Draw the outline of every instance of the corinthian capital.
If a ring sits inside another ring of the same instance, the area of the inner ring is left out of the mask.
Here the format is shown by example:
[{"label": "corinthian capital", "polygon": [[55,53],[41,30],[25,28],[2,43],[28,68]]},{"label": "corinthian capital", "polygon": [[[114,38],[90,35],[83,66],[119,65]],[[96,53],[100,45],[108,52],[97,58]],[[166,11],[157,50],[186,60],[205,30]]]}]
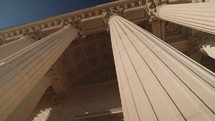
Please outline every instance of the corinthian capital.
[{"label": "corinthian capital", "polygon": [[103,12],[104,18],[103,16],[103,20],[106,26],[106,30],[109,31],[108,21],[109,21],[110,16],[115,15],[122,16],[123,18],[124,14],[124,9],[122,8],[118,8],[120,9],[115,9],[117,10],[113,9],[109,12]]},{"label": "corinthian capital", "polygon": [[6,37],[4,35],[0,35],[0,45],[2,45],[6,43]]},{"label": "corinthian capital", "polygon": [[166,0],[154,0],[151,2],[146,2],[146,7],[147,5],[148,12],[147,12],[150,17],[149,20],[149,22],[152,22],[158,20],[157,13],[158,15],[158,11],[160,7],[166,4]]},{"label": "corinthian capital", "polygon": [[76,16],[67,20],[61,20],[61,24],[63,28],[65,26],[68,25],[72,25],[77,28],[80,29],[81,27],[81,18]]}]

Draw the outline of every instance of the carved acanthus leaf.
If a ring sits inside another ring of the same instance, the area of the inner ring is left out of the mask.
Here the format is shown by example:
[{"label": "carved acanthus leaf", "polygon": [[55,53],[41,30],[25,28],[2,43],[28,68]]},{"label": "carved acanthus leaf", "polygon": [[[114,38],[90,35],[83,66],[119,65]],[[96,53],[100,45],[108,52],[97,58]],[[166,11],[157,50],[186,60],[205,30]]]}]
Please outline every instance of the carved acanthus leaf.
[{"label": "carved acanthus leaf", "polygon": [[6,37],[4,35],[0,35],[0,45],[2,45],[6,43]]}]

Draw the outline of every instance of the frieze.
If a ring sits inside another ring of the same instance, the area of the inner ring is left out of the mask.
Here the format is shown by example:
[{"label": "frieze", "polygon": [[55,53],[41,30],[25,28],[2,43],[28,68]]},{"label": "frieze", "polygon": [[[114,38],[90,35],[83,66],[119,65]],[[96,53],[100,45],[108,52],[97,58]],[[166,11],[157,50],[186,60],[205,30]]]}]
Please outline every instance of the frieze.
[{"label": "frieze", "polygon": [[41,28],[42,30],[40,31],[43,31],[43,29],[52,28],[52,27],[61,25],[61,22],[71,22],[75,20],[76,20],[76,18],[84,19],[89,18],[94,16],[103,15],[104,12],[110,12],[110,11],[123,8],[124,9],[134,8],[136,7],[145,5],[145,0],[131,0],[129,1],[117,1],[109,3],[103,5],[99,5],[94,7],[89,8],[76,11],[52,17],[34,22],[6,29],[2,30],[0,30],[0,34],[3,34],[6,38],[11,38],[15,36],[17,36],[17,37],[24,34],[25,33],[30,34],[28,33],[32,33],[32,32],[36,26]]}]

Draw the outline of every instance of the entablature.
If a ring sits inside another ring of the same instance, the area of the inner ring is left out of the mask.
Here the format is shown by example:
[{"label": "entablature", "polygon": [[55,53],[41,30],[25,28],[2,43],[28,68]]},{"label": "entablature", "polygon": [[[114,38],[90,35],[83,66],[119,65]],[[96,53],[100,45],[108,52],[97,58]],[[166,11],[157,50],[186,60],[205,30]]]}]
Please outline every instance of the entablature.
[{"label": "entablature", "polygon": [[14,40],[19,38],[24,35],[29,34],[35,33],[38,30],[42,32],[42,34],[47,35],[46,31],[50,31],[57,28],[61,29],[62,27],[62,22],[69,22],[77,20],[77,18],[82,20],[81,21],[81,29],[83,29],[85,35],[86,34],[90,34],[105,31],[105,24],[103,20],[103,15],[105,12],[109,12],[115,10],[123,9],[125,12],[125,18],[126,18],[133,21],[138,23],[142,21],[147,20],[148,14],[147,16],[146,11],[145,0],[132,0],[128,1],[117,1],[96,6],[64,14],[58,15],[59,16],[50,17],[46,19],[40,20],[26,24],[2,30],[0,30],[0,35],[4,37],[5,37],[6,43],[7,43]]}]

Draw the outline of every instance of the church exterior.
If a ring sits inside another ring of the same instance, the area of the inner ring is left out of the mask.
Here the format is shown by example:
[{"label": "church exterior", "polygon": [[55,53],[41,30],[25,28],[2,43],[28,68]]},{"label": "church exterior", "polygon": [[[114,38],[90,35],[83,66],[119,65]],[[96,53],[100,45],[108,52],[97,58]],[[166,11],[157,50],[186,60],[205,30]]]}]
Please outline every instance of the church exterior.
[{"label": "church exterior", "polygon": [[161,0],[127,0],[125,1],[117,1],[89,8],[76,11],[18,26],[2,30],[0,30],[0,121],[108,121],[215,121],[215,115],[215,27],[215,2],[212,0],[169,0],[165,1]]}]

